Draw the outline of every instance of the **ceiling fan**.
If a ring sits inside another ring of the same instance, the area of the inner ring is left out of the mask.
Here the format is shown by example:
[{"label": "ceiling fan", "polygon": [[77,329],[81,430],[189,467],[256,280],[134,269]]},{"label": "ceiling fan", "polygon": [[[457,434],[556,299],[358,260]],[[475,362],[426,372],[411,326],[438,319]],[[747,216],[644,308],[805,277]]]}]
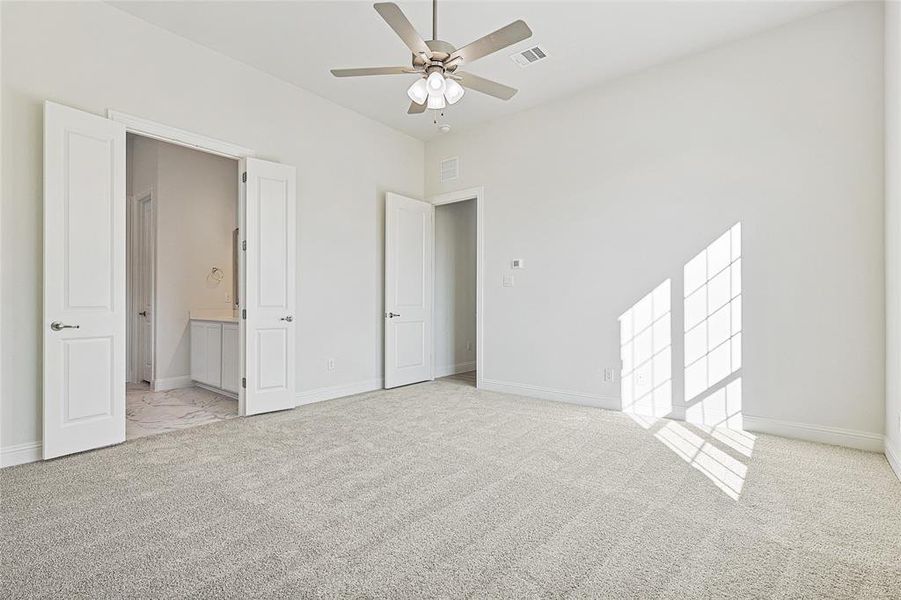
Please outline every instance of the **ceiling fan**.
[{"label": "ceiling fan", "polygon": [[462,66],[531,37],[532,32],[523,20],[518,20],[459,49],[447,42],[438,39],[437,26],[437,0],[433,0],[432,39],[425,42],[397,5],[390,2],[375,3],[374,8],[412,52],[412,66],[334,69],[330,72],[337,77],[407,74],[421,75],[409,88],[407,93],[412,102],[408,110],[409,114],[423,113],[427,109],[441,109],[460,100],[468,88],[504,100],[509,100],[517,93],[517,89],[457,69]]}]

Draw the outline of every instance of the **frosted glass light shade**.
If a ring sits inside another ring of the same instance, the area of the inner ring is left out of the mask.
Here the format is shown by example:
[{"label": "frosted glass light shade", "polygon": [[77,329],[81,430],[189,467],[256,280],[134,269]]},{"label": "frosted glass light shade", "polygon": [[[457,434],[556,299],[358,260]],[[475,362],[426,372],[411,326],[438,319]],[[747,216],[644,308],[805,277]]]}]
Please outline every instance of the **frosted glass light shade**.
[{"label": "frosted glass light shade", "polygon": [[421,105],[426,102],[429,95],[426,79],[422,78],[415,81],[408,89],[407,94],[414,103]]},{"label": "frosted glass light shade", "polygon": [[426,81],[429,95],[443,95],[445,91],[446,83],[442,74],[437,71],[433,71],[428,77]]},{"label": "frosted glass light shade", "polygon": [[446,104],[444,95],[429,94],[427,108],[430,109],[441,109],[445,108]]},{"label": "frosted glass light shade", "polygon": [[448,103],[453,105],[463,97],[465,90],[458,82],[452,79],[447,79],[446,82],[445,96]]}]

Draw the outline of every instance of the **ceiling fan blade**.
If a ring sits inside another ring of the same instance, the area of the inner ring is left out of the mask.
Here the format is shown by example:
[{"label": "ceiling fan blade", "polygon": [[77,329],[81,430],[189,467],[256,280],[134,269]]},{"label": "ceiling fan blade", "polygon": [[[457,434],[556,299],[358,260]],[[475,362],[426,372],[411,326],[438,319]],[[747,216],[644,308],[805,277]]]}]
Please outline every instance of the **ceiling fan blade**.
[{"label": "ceiling fan blade", "polygon": [[420,114],[426,111],[426,103],[420,104],[414,103],[416,102],[411,102],[410,106],[408,109],[408,114]]},{"label": "ceiling fan blade", "polygon": [[422,38],[404,14],[396,4],[389,2],[383,2],[373,4],[375,9],[415,55],[424,53],[430,57],[431,51]]},{"label": "ceiling fan blade", "polygon": [[509,100],[517,93],[517,89],[469,73],[461,72],[455,72],[454,76],[464,87],[504,100]]},{"label": "ceiling fan blade", "polygon": [[405,74],[414,73],[418,72],[409,67],[372,67],[370,68],[332,69],[331,72],[335,77],[354,77],[363,76],[384,75]]},{"label": "ceiling fan blade", "polygon": [[526,39],[532,36],[532,31],[524,21],[518,20],[457,50],[450,55],[449,62],[459,57],[466,64]]}]

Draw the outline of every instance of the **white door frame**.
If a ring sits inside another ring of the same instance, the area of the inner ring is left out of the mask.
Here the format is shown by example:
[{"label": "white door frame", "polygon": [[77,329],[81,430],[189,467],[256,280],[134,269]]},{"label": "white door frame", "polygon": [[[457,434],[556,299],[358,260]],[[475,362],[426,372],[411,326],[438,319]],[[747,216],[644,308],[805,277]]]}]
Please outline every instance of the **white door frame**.
[{"label": "white door frame", "polygon": [[108,108],[107,119],[124,124],[126,132],[151,138],[221,156],[238,160],[255,156],[255,152],[251,149],[240,146],[209,137],[173,127],[147,119],[118,111]]},{"label": "white door frame", "polygon": [[135,344],[138,338],[137,331],[139,320],[137,315],[139,283],[135,276],[138,272],[138,258],[142,250],[137,229],[139,210],[143,202],[149,202],[151,209],[151,246],[150,299],[152,320],[151,335],[151,357],[152,367],[151,388],[154,383],[156,367],[156,350],[155,341],[157,336],[156,305],[156,284],[157,262],[156,234],[157,228],[156,193],[152,186],[127,198],[129,203],[128,244],[131,259],[128,265],[128,304],[130,313],[127,330],[131,335],[128,344],[131,357],[128,366],[130,382],[139,383],[142,379],[141,352]]},{"label": "white door frame", "polygon": [[[430,197],[426,200],[433,205],[438,206],[465,201],[472,200],[476,201],[476,246],[476,329],[476,372],[476,387],[481,388],[484,370],[484,328],[483,324],[484,314],[484,217],[485,199],[484,188],[480,186],[446,193]],[[436,353],[433,347],[432,352],[432,374],[434,379],[435,369],[435,357]],[[435,316],[434,303],[435,294],[432,293],[433,308],[432,312],[433,326],[432,331],[436,331],[434,320]],[[433,336],[433,346],[437,341],[437,336]],[[433,262],[436,254],[433,250]],[[433,287],[436,281],[433,277]]]}]

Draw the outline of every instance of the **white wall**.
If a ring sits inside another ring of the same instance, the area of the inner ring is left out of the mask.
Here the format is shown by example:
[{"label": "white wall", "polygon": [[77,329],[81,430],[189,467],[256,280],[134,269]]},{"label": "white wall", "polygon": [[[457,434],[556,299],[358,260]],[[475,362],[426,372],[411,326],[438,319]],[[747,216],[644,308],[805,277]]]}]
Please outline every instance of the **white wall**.
[{"label": "white wall", "polygon": [[474,370],[476,359],[476,203],[474,199],[460,202],[436,206],[435,211],[435,357],[436,377]]},{"label": "white wall", "polygon": [[885,162],[886,176],[885,199],[886,221],[886,314],[887,318],[886,427],[886,451],[897,473],[901,478],[901,1],[886,2],[885,25],[885,101],[886,151]]},{"label": "white wall", "polygon": [[[134,141],[134,194],[142,194],[151,184],[155,190],[156,230],[156,301],[155,378],[159,381],[190,377],[190,348],[189,311],[196,309],[233,309],[232,289],[233,279],[232,233],[237,224],[238,168],[237,161],[138,136]],[[210,275],[213,265],[222,270],[223,279],[218,282]],[[155,167],[153,181],[142,181],[141,173]]]},{"label": "white wall", "polygon": [[[379,386],[382,369],[382,281],[384,192],[388,190],[422,198],[423,143],[314,95],[132,17],[104,3],[1,3],[2,9],[2,219],[2,336],[2,437],[4,447],[38,441],[41,429],[42,225],[42,101],[48,99],[100,115],[112,108],[255,149],[258,157],[296,165],[298,180],[298,381],[301,391],[334,386]],[[335,371],[327,371],[326,360],[335,357]]]},{"label": "white wall", "polygon": [[[620,384],[601,382],[602,367],[619,364],[619,315],[663,281],[671,280],[675,361],[682,355],[682,265],[733,224],[742,222],[744,267],[744,412],[776,422],[807,423],[820,433],[836,428],[881,437],[885,419],[885,319],[884,270],[882,8],[875,4],[856,4],[613,82],[574,98],[430,142],[425,151],[429,195],[449,191],[437,182],[438,159],[459,154],[462,173],[453,188],[486,186],[486,377],[520,391],[617,406]],[[38,441],[41,427],[42,103],[45,98],[101,115],[111,107],[256,149],[258,156],[298,166],[298,382],[303,391],[356,389],[377,384],[381,376],[383,200],[386,189],[422,198],[423,143],[100,3],[6,3],[0,3],[2,50],[2,194],[0,250],[3,349],[0,417],[4,447]],[[513,256],[527,260],[514,288],[501,288],[501,278]],[[678,405],[682,380],[678,369],[671,382]],[[336,358],[335,371],[326,371],[327,358]]]},{"label": "white wall", "polygon": [[[484,383],[497,389],[614,407],[620,406],[620,382],[603,382],[603,368],[620,366],[620,315],[663,282],[670,281],[672,309],[672,393],[677,409],[683,402],[683,266],[739,221],[743,231],[743,360],[737,373],[743,380],[744,416],[756,416],[757,428],[793,427],[796,434],[878,449],[884,424],[883,79],[882,10],[879,4],[853,4],[700,54],[626,77],[571,98],[426,143],[427,194],[484,185],[486,245]],[[461,177],[450,186],[438,182],[439,160],[459,155]],[[527,268],[516,272],[516,287],[501,287],[511,258],[523,258]]]}]

